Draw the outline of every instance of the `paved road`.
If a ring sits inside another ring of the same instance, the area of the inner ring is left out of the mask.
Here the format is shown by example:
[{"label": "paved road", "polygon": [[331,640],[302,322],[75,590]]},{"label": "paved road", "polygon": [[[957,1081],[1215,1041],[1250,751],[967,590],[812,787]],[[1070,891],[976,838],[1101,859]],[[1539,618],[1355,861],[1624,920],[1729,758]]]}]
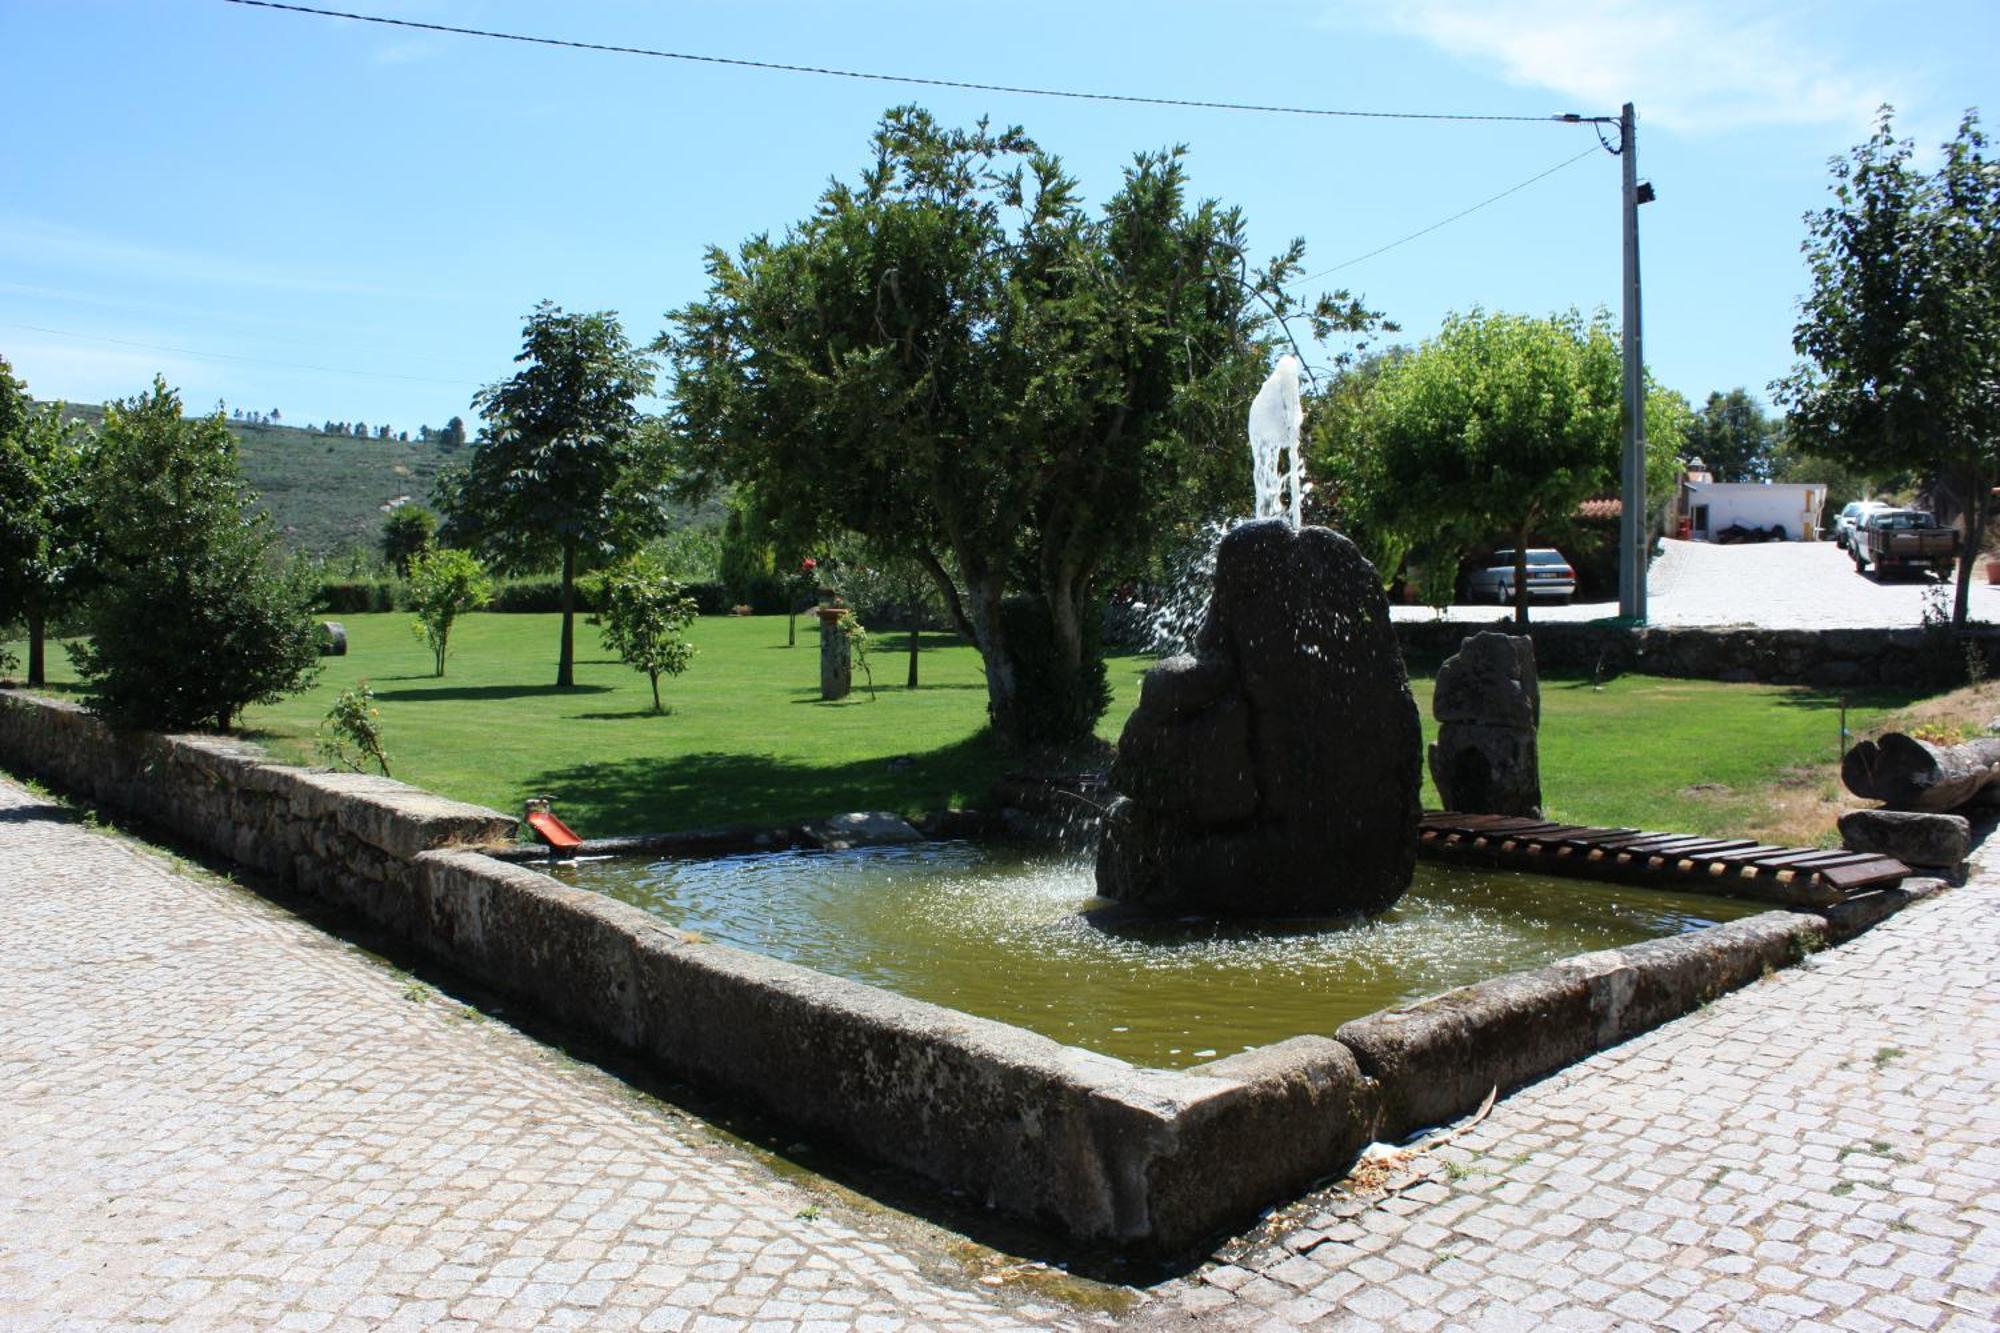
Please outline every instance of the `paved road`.
[{"label": "paved road", "polygon": [[[940,1233],[810,1195],[728,1141],[401,975],[261,899],[85,827],[0,779],[0,1329],[200,1328],[984,1328],[1103,1320],[970,1282]],[[2000,1315],[2000,870],[1913,909],[1862,938],[1509,1098],[1456,1142],[1403,1164],[1371,1190],[1330,1189],[1289,1208],[1186,1278],[1134,1294],[1133,1324],[1410,1329],[1669,1328],[1996,1329]]]},{"label": "paved road", "polygon": [[[1953,590],[1925,577],[1878,580],[1855,573],[1850,559],[1832,542],[1727,546],[1669,540],[1648,572],[1649,623],[1656,625],[1754,625],[1771,628],[1828,628],[1915,627],[1922,624],[1927,601]],[[1617,615],[1616,601],[1534,608],[1533,618],[1551,621],[1588,621]],[[2000,589],[1979,580],[1972,586],[1970,615],[1975,619],[2000,620]],[[1449,618],[1482,624],[1511,613],[1505,608],[1467,605],[1450,608]],[[1434,615],[1428,607],[1394,607],[1391,612],[1398,619],[1426,619]]]},{"label": "paved road", "polygon": [[83,827],[0,778],[0,1317],[4,1330],[125,1328],[163,1323],[187,1329],[558,1328],[614,1329],[1013,1327],[1053,1313],[1009,1308],[923,1250],[828,1208],[739,1149],[633,1095],[623,1086],[441,996],[242,889],[177,872],[155,856]]},{"label": "paved road", "polygon": [[2000,891],[1996,868],[1848,943],[1509,1097],[1459,1140],[1408,1163],[1382,1192],[1328,1191],[1295,1207],[1162,1298],[1194,1324],[1363,1330],[1709,1329],[1990,1330],[2000,1327]]}]

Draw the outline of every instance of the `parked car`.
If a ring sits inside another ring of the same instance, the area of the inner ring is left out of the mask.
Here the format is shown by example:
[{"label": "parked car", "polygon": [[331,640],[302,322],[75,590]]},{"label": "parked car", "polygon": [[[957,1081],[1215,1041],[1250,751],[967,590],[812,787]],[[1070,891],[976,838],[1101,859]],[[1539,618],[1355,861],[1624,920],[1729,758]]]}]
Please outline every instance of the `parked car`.
[{"label": "parked car", "polygon": [[[1576,592],[1576,571],[1560,552],[1551,548],[1527,550],[1527,591],[1530,601],[1547,600],[1567,602]],[[1506,606],[1514,601],[1515,552],[1511,549],[1495,551],[1487,565],[1467,577],[1467,601],[1489,601]]]},{"label": "parked car", "polygon": [[1959,534],[1956,528],[1940,526],[1930,512],[1912,509],[1883,509],[1866,516],[1850,542],[1850,554],[1857,572],[1866,572],[1871,565],[1880,573],[1904,570],[1929,571],[1949,579],[1959,552]]},{"label": "parked car", "polygon": [[1885,502],[1869,500],[1850,501],[1835,519],[1835,541],[1844,549],[1853,550],[1853,538],[1862,521],[1870,514],[1894,508]]}]

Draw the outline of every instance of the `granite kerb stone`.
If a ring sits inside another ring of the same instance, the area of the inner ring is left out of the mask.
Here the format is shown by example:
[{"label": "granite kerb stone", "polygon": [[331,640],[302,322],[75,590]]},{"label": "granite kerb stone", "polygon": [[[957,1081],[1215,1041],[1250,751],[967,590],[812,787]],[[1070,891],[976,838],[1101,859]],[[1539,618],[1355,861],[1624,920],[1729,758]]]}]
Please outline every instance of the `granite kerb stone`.
[{"label": "granite kerb stone", "polygon": [[1544,968],[1508,974],[1348,1022],[1334,1036],[1355,1053],[1361,1071],[1380,1086],[1381,1110],[1376,1137],[1392,1141],[1471,1112],[1492,1089],[1504,1094],[1689,1011],[1825,945],[1828,927],[1818,916],[1804,912],[1773,911],[1678,936],[1561,960]]}]

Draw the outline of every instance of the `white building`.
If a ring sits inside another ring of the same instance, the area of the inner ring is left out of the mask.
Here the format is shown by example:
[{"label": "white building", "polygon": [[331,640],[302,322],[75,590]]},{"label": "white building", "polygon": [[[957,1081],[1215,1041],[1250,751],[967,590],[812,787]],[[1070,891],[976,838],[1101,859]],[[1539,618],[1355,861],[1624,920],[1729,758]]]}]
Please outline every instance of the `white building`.
[{"label": "white building", "polygon": [[1695,480],[1692,476],[1682,484],[1681,513],[1685,527],[1680,535],[1697,540],[1716,541],[1724,530],[1734,527],[1749,529],[1782,529],[1785,540],[1819,540],[1827,491],[1825,483],[1735,483]]}]

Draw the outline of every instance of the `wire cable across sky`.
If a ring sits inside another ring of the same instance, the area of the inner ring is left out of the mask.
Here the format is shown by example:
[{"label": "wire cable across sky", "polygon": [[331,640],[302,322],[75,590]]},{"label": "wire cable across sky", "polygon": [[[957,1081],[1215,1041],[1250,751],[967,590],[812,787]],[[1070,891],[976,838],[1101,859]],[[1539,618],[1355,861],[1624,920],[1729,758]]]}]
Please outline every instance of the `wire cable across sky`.
[{"label": "wire cable across sky", "polygon": [[1449,216],[1365,253],[1287,283],[1286,287],[1295,287],[1353,266],[1409,243],[1502,200],[1586,158],[1598,155],[1600,148],[1592,147]]},{"label": "wire cable across sky", "polygon": [[1563,115],[1482,114],[1318,108],[1042,88],[842,69],[595,42],[467,27],[266,0],[224,0],[230,4],[409,29],[551,47],[836,78],[1048,98],[1300,116],[1420,121],[1576,123]]}]

